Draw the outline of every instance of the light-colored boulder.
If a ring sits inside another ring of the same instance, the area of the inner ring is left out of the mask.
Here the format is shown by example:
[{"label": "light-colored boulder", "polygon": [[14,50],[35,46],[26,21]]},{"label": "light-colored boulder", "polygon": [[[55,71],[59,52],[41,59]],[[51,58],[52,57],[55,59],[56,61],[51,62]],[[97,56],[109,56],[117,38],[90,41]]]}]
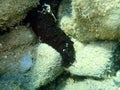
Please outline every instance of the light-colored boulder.
[{"label": "light-colored boulder", "polygon": [[73,39],[74,41],[74,46],[76,54],[75,57],[76,58],[74,63],[67,69],[65,70],[68,70],[71,74],[81,76],[87,76],[96,77],[100,78],[107,77],[107,75],[111,73],[111,68],[113,64],[113,60],[111,60],[111,59],[113,55],[114,54],[112,54],[115,48],[116,44],[117,43],[111,42],[92,42],[88,44],[82,43],[78,41]]},{"label": "light-colored boulder", "polygon": [[56,77],[62,73],[63,69],[61,65],[61,61],[62,59],[60,55],[60,53],[59,53],[54,49],[50,46],[46,44],[42,43],[44,44],[40,44],[37,48],[36,50],[37,52],[36,57],[36,61],[32,69],[31,74],[31,81],[29,83],[31,88],[29,89],[32,90],[33,90],[32,87],[34,88],[38,88],[38,87],[46,84],[50,82],[51,81],[53,81]]},{"label": "light-colored boulder", "polygon": [[71,35],[76,38],[80,41],[85,41],[102,40],[120,40],[120,0],[85,0],[63,0],[61,4],[60,5],[58,17],[59,19],[59,27],[63,30],[69,35]]}]

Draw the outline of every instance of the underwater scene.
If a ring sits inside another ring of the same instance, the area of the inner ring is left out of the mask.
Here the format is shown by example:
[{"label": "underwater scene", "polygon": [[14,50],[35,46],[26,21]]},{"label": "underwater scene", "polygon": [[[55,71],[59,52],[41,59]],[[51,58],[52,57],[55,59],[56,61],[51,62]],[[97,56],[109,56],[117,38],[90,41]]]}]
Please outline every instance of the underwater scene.
[{"label": "underwater scene", "polygon": [[120,0],[0,0],[0,90],[120,90]]}]

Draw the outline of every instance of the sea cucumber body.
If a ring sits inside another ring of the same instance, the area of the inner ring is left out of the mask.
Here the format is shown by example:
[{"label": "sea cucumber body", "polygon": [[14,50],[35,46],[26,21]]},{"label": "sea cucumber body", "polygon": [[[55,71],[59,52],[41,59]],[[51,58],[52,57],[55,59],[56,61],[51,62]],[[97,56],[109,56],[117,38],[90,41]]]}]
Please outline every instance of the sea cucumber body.
[{"label": "sea cucumber body", "polygon": [[49,14],[45,14],[39,13],[38,16],[36,16],[33,20],[32,19],[30,23],[34,32],[36,33],[36,35],[40,37],[41,42],[46,43],[53,47],[54,48],[59,52],[60,52],[61,55],[63,59],[63,63],[62,61],[63,66],[68,66],[72,64],[74,60],[74,52],[73,43],[70,39],[61,29],[57,27],[53,17],[48,13]]}]

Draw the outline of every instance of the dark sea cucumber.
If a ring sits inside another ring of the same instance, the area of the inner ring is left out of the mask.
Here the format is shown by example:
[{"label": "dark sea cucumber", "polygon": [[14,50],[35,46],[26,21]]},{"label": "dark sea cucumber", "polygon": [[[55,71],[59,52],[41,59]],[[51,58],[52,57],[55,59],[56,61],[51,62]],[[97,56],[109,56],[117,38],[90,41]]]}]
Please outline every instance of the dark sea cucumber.
[{"label": "dark sea cucumber", "polygon": [[[56,0],[40,0],[41,5],[40,5],[36,8],[32,9],[28,14],[26,18],[26,19],[30,24],[30,25],[37,36],[40,37],[41,42],[49,44],[51,46],[57,50],[61,55],[63,60],[62,61],[62,65],[66,67],[70,66],[74,61],[75,52],[74,50],[73,43],[67,35],[58,27],[57,28],[55,17],[56,17],[58,5],[60,1]],[[44,4],[50,5],[51,9],[52,12],[46,12],[45,10],[45,12],[42,10],[48,8],[43,6],[45,5]],[[54,15],[56,16],[53,16]]]}]

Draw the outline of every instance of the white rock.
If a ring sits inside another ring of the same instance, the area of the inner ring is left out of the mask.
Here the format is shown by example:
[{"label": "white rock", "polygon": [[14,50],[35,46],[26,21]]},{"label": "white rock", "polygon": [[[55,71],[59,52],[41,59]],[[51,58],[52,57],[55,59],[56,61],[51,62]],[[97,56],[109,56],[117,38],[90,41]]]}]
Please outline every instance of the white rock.
[{"label": "white rock", "polygon": [[74,42],[74,46],[76,53],[76,60],[67,70],[72,74],[80,76],[87,76],[98,77],[102,77],[106,76],[106,73],[110,73],[111,63],[112,65],[112,60],[109,59],[112,57],[112,50],[113,48],[111,47],[115,46],[115,44],[111,42],[111,43],[100,42],[96,42],[88,44],[86,44],[86,45],[79,42],[75,40],[74,39],[75,44]]},{"label": "white rock", "polygon": [[44,85],[53,80],[59,75],[60,75],[63,69],[61,66],[61,61],[62,59],[60,54],[54,49],[50,46],[46,44],[43,43],[39,45],[36,50],[37,50],[36,60],[32,70],[31,73],[31,80],[29,84],[31,88],[30,87],[30,90],[34,90],[32,88],[38,88],[40,86]]}]

